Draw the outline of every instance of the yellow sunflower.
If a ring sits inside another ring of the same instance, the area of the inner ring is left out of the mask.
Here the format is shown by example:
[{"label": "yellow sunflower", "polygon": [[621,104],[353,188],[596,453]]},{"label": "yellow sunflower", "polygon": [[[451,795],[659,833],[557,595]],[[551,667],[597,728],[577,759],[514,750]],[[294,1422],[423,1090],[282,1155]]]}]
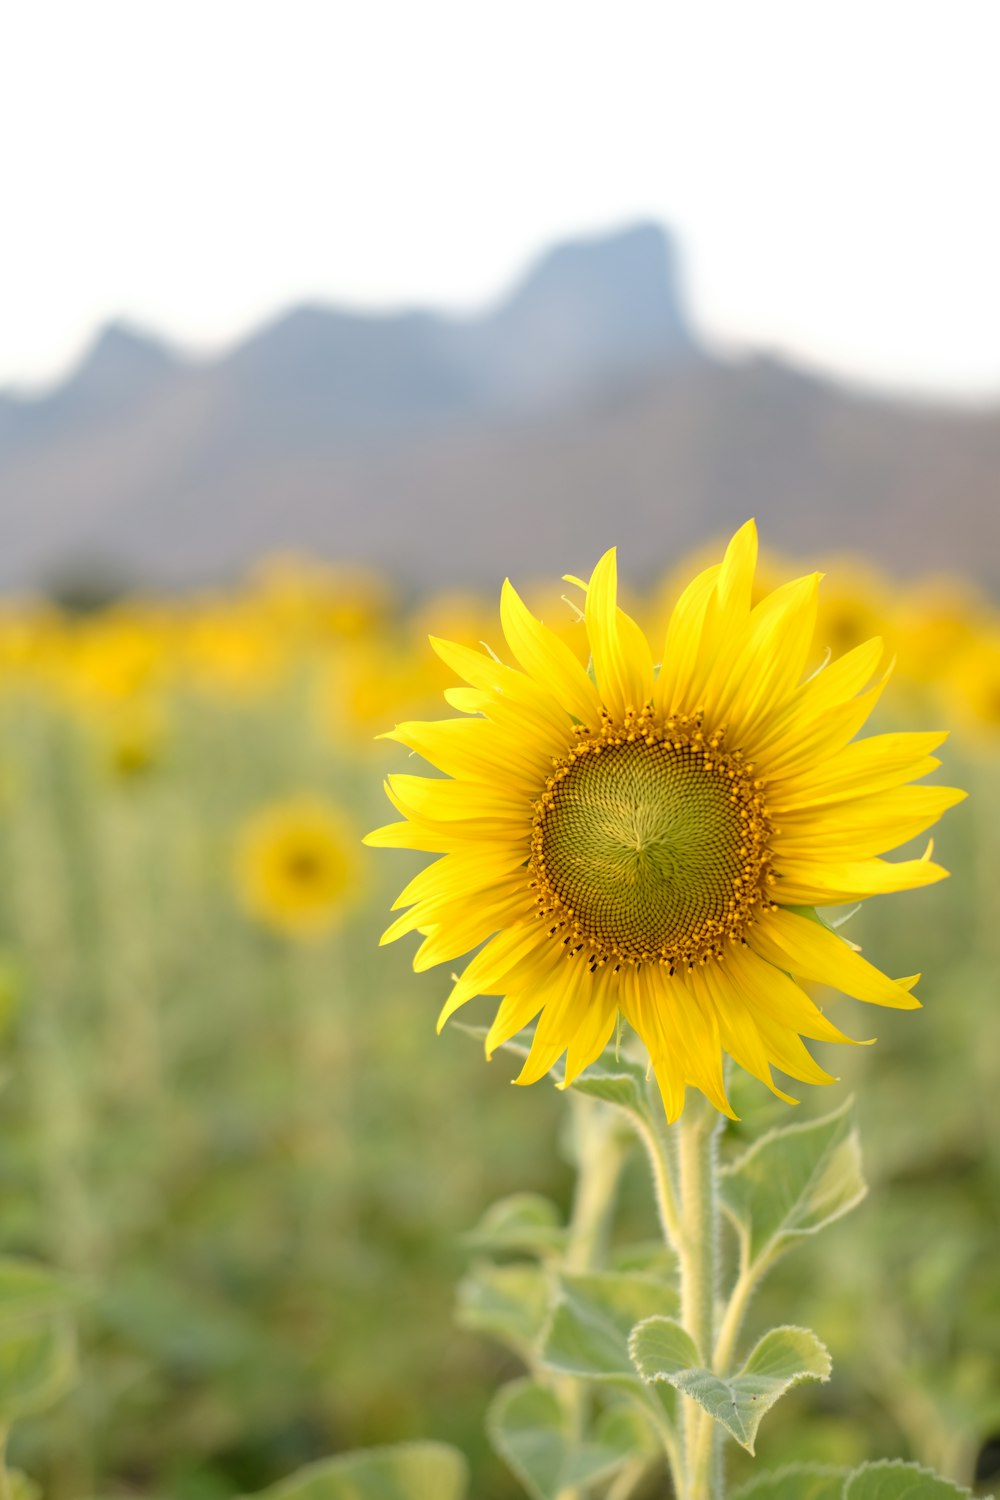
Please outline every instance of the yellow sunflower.
[{"label": "yellow sunflower", "polygon": [[255,814],[243,829],[237,848],[236,875],[239,892],[245,909],[264,925],[287,936],[303,939],[321,938],[334,927],[348,901],[356,878],[356,834],[347,826],[338,809],[318,798],[302,798],[269,806]]},{"label": "yellow sunflower", "polygon": [[483,943],[457,978],[438,1025],[478,993],[503,996],[486,1041],[487,1055],[538,1018],[520,1083],[534,1082],[566,1054],[566,1083],[600,1055],[622,1015],[648,1048],[670,1119],[680,1115],[688,1084],[730,1114],[721,1065],[724,1052],[785,1099],[770,1069],[813,1083],[832,1082],[801,1040],[848,1041],[800,987],[817,981],[881,1006],[915,1008],[914,978],[890,980],[815,916],[814,909],[932,883],[947,873],[927,856],[893,863],[878,857],[925,829],[965,794],[949,788],[909,785],[932,769],[943,733],[892,733],[854,741],[882,692],[881,641],[868,641],[806,678],[817,608],[818,573],[784,584],[751,607],[757,531],[750,521],[733,538],[722,562],[699,573],[680,597],[669,622],[658,672],[646,636],[617,605],[616,554],[608,551],[583,589],[592,674],[555,633],[530,613],[508,581],[501,595],[501,623],[515,667],[475,650],[432,638],[434,649],[467,684],[445,695],[464,718],[401,724],[389,735],[437,766],[449,779],[390,776],[387,795],[405,819],[367,835],[370,844],[419,850],[443,856],[411,880],[395,904],[410,909],[387,930],[383,942],[417,929],[423,936],[414,967],[447,963]]}]

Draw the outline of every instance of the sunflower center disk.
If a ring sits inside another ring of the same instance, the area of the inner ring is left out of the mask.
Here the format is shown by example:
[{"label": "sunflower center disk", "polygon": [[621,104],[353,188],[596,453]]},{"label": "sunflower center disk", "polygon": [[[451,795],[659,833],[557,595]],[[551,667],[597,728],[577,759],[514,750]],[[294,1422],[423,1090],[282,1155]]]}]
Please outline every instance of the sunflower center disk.
[{"label": "sunflower center disk", "polygon": [[585,738],[555,770],[535,808],[531,864],[541,911],[551,919],[551,933],[574,952],[588,951],[592,964],[656,962],[689,966],[723,954],[725,942],[742,938],[758,907],[768,904],[767,821],[760,787],[740,758],[722,751],[720,734],[706,741],[698,730],[672,722],[660,731],[605,731],[600,738]]}]

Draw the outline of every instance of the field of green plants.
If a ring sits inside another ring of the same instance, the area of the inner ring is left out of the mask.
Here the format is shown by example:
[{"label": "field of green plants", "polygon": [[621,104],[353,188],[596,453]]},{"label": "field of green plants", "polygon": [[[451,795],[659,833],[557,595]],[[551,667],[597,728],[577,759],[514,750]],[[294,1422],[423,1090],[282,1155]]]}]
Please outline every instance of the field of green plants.
[{"label": "field of green plants", "polygon": [[[483,1251],[470,1233],[494,1199],[528,1190],[567,1210],[573,1175],[565,1156],[566,1101],[547,1083],[511,1090],[516,1061],[501,1053],[486,1067],[480,1041],[458,1026],[433,1034],[448,975],[410,973],[407,943],[378,948],[393,898],[423,858],[362,849],[361,834],[389,817],[380,782],[406,753],[374,736],[400,719],[448,713],[439,695],[452,680],[425,644],[428,633],[501,648],[494,600],[449,597],[405,608],[380,580],[300,561],[270,564],[238,591],[181,600],[136,599],[78,616],[32,601],[10,601],[0,615],[0,1003],[4,1078],[0,1101],[0,1250],[63,1274],[76,1338],[75,1368],[13,1423],[8,1457],[54,1500],[127,1495],[207,1500],[259,1491],[307,1462],[351,1449],[420,1438],[445,1439],[468,1454],[476,1500],[511,1500],[524,1492],[484,1437],[484,1413],[497,1386],[521,1368],[515,1351],[489,1336],[497,1320],[470,1268]],[[878,1045],[818,1055],[843,1082],[806,1093],[798,1115],[817,1118],[856,1093],[869,1195],[860,1207],[781,1266],[750,1312],[753,1323],[794,1309],[833,1352],[834,1378],[792,1394],[760,1438],[768,1467],[803,1458],[846,1465],[884,1456],[916,1459],[984,1495],[1000,1469],[1000,1005],[1000,617],[968,585],[930,580],[902,589],[848,558],[828,566],[818,646],[836,653],[878,632],[899,657],[876,727],[954,728],[943,754],[948,782],[971,793],[938,830],[935,856],[954,872],[948,883],[871,903],[851,919],[850,935],[890,975],[923,971],[921,1012],[873,1012],[841,999],[833,1019]],[[639,1152],[626,1162],[620,1233],[631,1245],[656,1236]],[[724,1151],[788,1111],[745,1080]],[[552,585],[525,595],[576,646],[575,616]],[[635,606],[653,633],[676,586],[668,579]],[[491,1001],[467,1008],[472,1027],[490,1017]]]}]

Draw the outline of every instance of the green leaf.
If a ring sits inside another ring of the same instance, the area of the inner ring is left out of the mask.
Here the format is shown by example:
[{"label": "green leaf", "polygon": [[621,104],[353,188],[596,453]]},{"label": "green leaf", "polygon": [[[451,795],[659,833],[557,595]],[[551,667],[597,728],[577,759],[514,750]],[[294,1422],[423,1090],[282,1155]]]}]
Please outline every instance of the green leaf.
[{"label": "green leaf", "polygon": [[677,1263],[675,1252],[660,1239],[635,1242],[613,1247],[608,1256],[608,1269],[622,1274],[637,1273],[656,1279],[662,1283],[675,1274]]},{"label": "green leaf", "polygon": [[462,1500],[466,1492],[467,1466],[462,1454],[447,1445],[430,1442],[420,1442],[345,1454],[307,1466],[256,1495],[262,1500],[342,1500]]},{"label": "green leaf", "polygon": [[633,1117],[644,1122],[649,1120],[650,1111],[645,1068],[624,1058],[616,1057],[613,1050],[609,1050],[588,1067],[570,1086],[574,1090],[613,1105]]},{"label": "green leaf", "polygon": [[972,1492],[938,1476],[917,1464],[898,1461],[883,1461],[866,1464],[852,1473],[847,1479],[842,1492],[843,1500],[956,1500],[960,1497],[969,1497]]},{"label": "green leaf", "polygon": [[636,1327],[631,1340],[632,1357],[644,1380],[664,1380],[702,1406],[752,1455],[757,1431],[764,1415],[788,1389],[803,1379],[828,1380],[832,1366],[828,1352],[812,1332],[791,1326],[773,1329],[759,1341],[739,1374],[725,1379],[698,1365],[695,1347],[688,1334],[675,1321],[654,1317]]},{"label": "green leaf", "polygon": [[[495,1050],[499,1052],[506,1052],[523,1059],[529,1055],[532,1043],[533,1027],[527,1027],[518,1032],[515,1036],[500,1044]],[[452,1020],[449,1024],[451,1029],[464,1033],[483,1043],[489,1033],[489,1027],[472,1023]]]},{"label": "green leaf", "polygon": [[474,1265],[460,1283],[457,1294],[456,1322],[467,1330],[493,1337],[511,1349],[526,1362],[531,1363],[545,1326],[551,1301],[551,1281],[539,1266],[524,1263],[505,1265],[481,1262]]},{"label": "green leaf", "polygon": [[679,1297],[672,1288],[637,1274],[588,1273],[563,1275],[558,1279],[559,1294],[541,1356],[543,1363],[551,1370],[583,1378],[608,1380],[630,1386],[640,1385],[629,1351],[629,1335],[636,1324],[651,1317],[676,1312]]},{"label": "green leaf", "polygon": [[971,1500],[970,1492],[916,1464],[899,1461],[880,1461],[866,1464],[853,1471],[817,1465],[795,1465],[756,1477],[733,1492],[729,1500]]},{"label": "green leaf", "polygon": [[848,1473],[847,1469],[818,1465],[789,1465],[779,1470],[757,1476],[748,1483],[730,1493],[729,1500],[842,1500],[844,1482]]},{"label": "green leaf", "polygon": [[54,1404],[74,1383],[76,1376],[76,1349],[75,1332],[70,1310],[78,1297],[68,1280],[40,1265],[4,1256],[0,1260],[0,1424],[5,1426]]},{"label": "green leaf", "polygon": [[558,1209],[552,1201],[540,1195],[526,1192],[508,1196],[491,1205],[474,1228],[464,1237],[465,1243],[477,1250],[495,1252],[520,1252],[542,1256],[560,1252],[566,1243],[567,1231],[561,1223]]},{"label": "green leaf", "polygon": [[493,1445],[534,1500],[553,1500],[565,1489],[588,1485],[608,1477],[635,1454],[635,1428],[618,1417],[602,1419],[592,1437],[581,1441],[575,1436],[571,1419],[551,1389],[526,1379],[503,1387],[492,1404],[487,1417],[487,1429]]},{"label": "green leaf", "polygon": [[861,1170],[860,1146],[850,1099],[838,1110],[820,1120],[785,1127],[765,1135],[735,1162],[721,1169],[720,1189],[723,1205],[738,1230],[750,1264],[774,1259],[798,1239],[813,1234],[850,1210],[864,1197],[866,1189]]}]

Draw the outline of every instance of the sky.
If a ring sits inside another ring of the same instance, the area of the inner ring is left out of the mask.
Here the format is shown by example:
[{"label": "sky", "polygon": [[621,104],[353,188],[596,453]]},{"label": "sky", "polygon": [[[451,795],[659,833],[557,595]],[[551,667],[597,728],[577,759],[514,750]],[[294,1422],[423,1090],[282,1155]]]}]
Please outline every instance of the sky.
[{"label": "sky", "polygon": [[220,349],[287,305],[317,299],[376,310],[418,304],[469,312],[495,301],[533,258],[553,242],[650,218],[670,226],[677,236],[692,315],[707,340],[724,351],[756,346],[866,383],[961,398],[1000,395],[1000,219],[996,189],[1000,120],[1000,6],[993,0],[646,0],[265,0],[26,0],[5,8],[0,26],[0,386],[38,387],[59,378],[105,322],[123,317],[195,352]]}]

